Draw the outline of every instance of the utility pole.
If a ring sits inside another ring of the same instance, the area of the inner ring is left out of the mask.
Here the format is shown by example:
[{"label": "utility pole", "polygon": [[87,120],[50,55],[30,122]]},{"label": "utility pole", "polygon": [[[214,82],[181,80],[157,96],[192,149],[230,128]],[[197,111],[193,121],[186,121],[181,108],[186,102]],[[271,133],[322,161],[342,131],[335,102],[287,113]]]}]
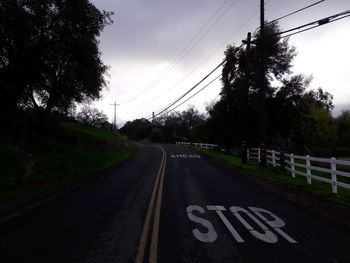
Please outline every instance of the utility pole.
[{"label": "utility pole", "polygon": [[266,146],[266,94],[265,71],[265,23],[264,12],[265,4],[264,0],[260,0],[260,41],[259,45],[260,49],[260,71],[261,76],[260,81],[260,123],[259,127],[260,147],[260,165],[264,167],[267,165]]},{"label": "utility pole", "polygon": [[113,122],[112,126],[114,131],[115,131],[117,127],[116,120],[116,107],[120,105],[121,104],[117,104],[115,101],[114,103],[110,105],[114,106],[114,115]]},{"label": "utility pole", "polygon": [[248,98],[250,83],[250,62],[251,58],[250,58],[251,36],[251,32],[248,32],[247,36],[247,40],[242,41],[246,46],[245,68],[245,81],[244,86],[242,92],[243,115],[242,130],[241,138],[242,142],[241,149],[241,163],[246,165],[247,161],[247,124],[248,118],[247,113],[248,109]]}]

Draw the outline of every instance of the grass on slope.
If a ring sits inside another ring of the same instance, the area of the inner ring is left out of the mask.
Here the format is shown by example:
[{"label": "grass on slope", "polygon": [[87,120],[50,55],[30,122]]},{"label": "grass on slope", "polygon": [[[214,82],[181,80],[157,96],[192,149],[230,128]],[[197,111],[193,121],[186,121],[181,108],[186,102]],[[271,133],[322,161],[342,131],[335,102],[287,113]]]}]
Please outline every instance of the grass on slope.
[{"label": "grass on slope", "polygon": [[283,184],[287,186],[293,187],[296,189],[301,189],[311,193],[314,195],[322,198],[332,202],[337,205],[344,207],[350,208],[350,191],[344,188],[338,187],[338,194],[333,194],[331,191],[331,185],[326,183],[320,182],[313,180],[311,185],[307,183],[306,178],[297,175],[294,179],[288,171],[282,171],[278,168],[274,168],[270,167],[267,169],[260,167],[257,163],[241,164],[241,161],[239,157],[233,156],[222,152],[216,151],[212,151],[199,148],[196,148],[196,150],[225,163],[232,167],[243,171],[253,175],[258,178],[279,184]]},{"label": "grass on slope", "polygon": [[131,144],[127,139],[117,134],[101,129],[86,126],[76,123],[60,123],[59,125],[55,125],[50,132],[31,137],[24,145],[19,146],[14,140],[8,139],[9,140],[2,139],[0,146],[0,202],[9,201],[22,198],[30,194],[43,193],[61,188],[62,186],[78,182],[85,178],[107,169],[131,157],[136,151],[136,147]]}]

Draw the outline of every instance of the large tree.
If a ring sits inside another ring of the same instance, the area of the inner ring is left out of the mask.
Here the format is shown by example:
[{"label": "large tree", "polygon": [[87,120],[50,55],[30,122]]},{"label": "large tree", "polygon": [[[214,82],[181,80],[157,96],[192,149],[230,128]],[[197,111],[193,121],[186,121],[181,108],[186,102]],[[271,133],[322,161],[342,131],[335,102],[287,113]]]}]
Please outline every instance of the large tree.
[{"label": "large tree", "polygon": [[70,108],[73,103],[99,98],[102,90],[106,83],[104,75],[107,69],[101,59],[101,55],[98,48],[98,37],[104,26],[111,22],[111,14],[104,11],[100,11],[87,0],[5,0],[0,2],[0,32],[2,36],[0,43],[0,64],[1,106],[3,111],[10,113],[19,106],[33,107],[42,112],[49,113],[55,110],[63,112]]},{"label": "large tree", "polygon": [[[282,40],[277,36],[280,31],[277,23],[268,23],[266,27],[264,52],[266,73],[265,77],[266,97],[266,109],[268,144],[280,144],[291,139],[300,144],[307,142],[309,138],[307,134],[313,129],[317,129],[318,125],[309,125],[306,130],[305,124],[316,111],[326,113],[329,118],[332,107],[332,96],[321,89],[308,91],[307,89],[312,79],[301,75],[296,75],[291,72],[293,58],[296,56],[295,48],[289,45],[287,38]],[[210,130],[214,133],[218,143],[224,144],[228,147],[234,145],[238,146],[242,139],[247,139],[250,145],[257,145],[259,141],[259,127],[261,87],[262,85],[260,68],[261,64],[261,58],[259,46],[260,33],[258,30],[254,37],[256,45],[252,46],[248,61],[245,47],[238,48],[234,46],[228,46],[225,52],[226,62],[222,71],[222,88],[219,101],[208,109],[210,116],[208,123]],[[323,121],[311,117],[313,123]],[[314,143],[322,140],[313,138]]]},{"label": "large tree", "polygon": [[349,110],[341,112],[341,115],[336,118],[336,123],[338,135],[338,145],[342,147],[350,147],[350,110]]}]

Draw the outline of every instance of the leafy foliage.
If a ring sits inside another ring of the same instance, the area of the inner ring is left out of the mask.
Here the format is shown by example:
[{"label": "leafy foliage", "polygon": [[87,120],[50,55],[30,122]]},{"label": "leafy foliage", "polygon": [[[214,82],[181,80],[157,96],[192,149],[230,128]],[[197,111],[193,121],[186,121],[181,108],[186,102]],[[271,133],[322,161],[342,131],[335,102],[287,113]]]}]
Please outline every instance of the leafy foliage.
[{"label": "leafy foliage", "polygon": [[110,18],[112,14],[104,11],[100,11],[87,0],[65,1],[51,0],[5,0],[0,2],[0,33],[2,37],[0,41],[0,104],[3,112],[11,113],[19,107],[32,108],[50,115],[51,111],[66,112],[76,102],[99,99],[102,88],[106,86],[105,74],[108,68],[101,60],[97,38],[105,26],[112,22]]},{"label": "leafy foliage", "polygon": [[[312,78],[294,74],[291,72],[293,58],[297,55],[295,48],[290,46],[287,39],[281,40],[275,35],[280,31],[277,23],[266,24],[266,37],[264,49],[266,72],[265,80],[266,98],[268,144],[289,147],[294,146],[302,152],[316,144],[331,145],[336,139],[335,130],[330,112],[333,107],[331,95],[320,88],[316,90],[307,90]],[[259,45],[253,45],[249,54],[249,62],[247,62],[246,49],[228,46],[225,52],[227,62],[222,71],[222,88],[219,101],[208,108],[209,115],[208,126],[212,137],[216,138],[216,143],[224,145],[228,148],[233,145],[238,146],[243,139],[248,141],[250,145],[259,145],[259,127],[261,87],[260,69],[261,59]],[[259,43],[260,31],[255,34],[256,43]]]},{"label": "leafy foliage", "polygon": [[338,130],[337,129],[338,135],[338,144],[341,146],[346,147],[344,146],[350,147],[350,110],[346,110],[348,111],[343,111],[340,116],[335,119],[335,122],[337,126]]},{"label": "leafy foliage", "polygon": [[91,126],[100,128],[102,127],[104,123],[108,121],[108,117],[101,111],[95,108],[91,108],[85,105],[77,115],[77,120],[85,124],[91,125]]},{"label": "leafy foliage", "polygon": [[175,112],[158,118],[151,122],[145,119],[137,119],[131,122],[127,122],[121,129],[120,132],[125,135],[134,140],[148,140],[154,142],[161,142],[165,141],[169,142],[182,141],[199,141],[206,138],[207,132],[202,130],[205,129],[205,117],[201,114],[192,106],[186,110],[181,112]]}]

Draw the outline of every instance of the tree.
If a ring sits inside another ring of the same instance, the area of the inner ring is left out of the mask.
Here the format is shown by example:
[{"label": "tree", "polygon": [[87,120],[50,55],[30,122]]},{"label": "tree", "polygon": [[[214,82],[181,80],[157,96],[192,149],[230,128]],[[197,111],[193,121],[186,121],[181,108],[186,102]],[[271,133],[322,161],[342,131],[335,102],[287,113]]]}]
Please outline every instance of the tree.
[{"label": "tree", "polygon": [[[259,74],[260,60],[257,46],[251,47],[250,60],[250,64],[246,66],[246,52],[243,48],[239,48],[229,45],[225,51],[226,63],[222,71],[222,89],[220,94],[221,98],[209,111],[210,117],[209,121],[215,130],[218,131],[216,136],[221,142],[227,146],[234,144],[238,145],[241,140],[245,137],[252,143],[257,144],[258,140],[259,93],[260,83]],[[280,32],[277,23],[272,23],[267,25],[265,34],[267,38],[265,42],[266,69],[267,75],[266,75],[267,97],[271,97],[274,93],[274,89],[271,84],[273,80],[281,80],[284,75],[290,73],[291,62],[295,54],[295,49],[289,46],[287,39],[281,41],[276,37],[268,37]],[[259,39],[261,33],[258,31],[253,38]],[[248,71],[250,75],[245,75]],[[249,72],[247,69],[249,65]]]},{"label": "tree", "polygon": [[48,0],[5,0],[0,3],[1,14],[0,25],[0,32],[4,37],[0,43],[0,49],[1,107],[7,112],[12,112],[20,105],[30,105],[38,111],[49,114],[53,111],[66,111],[73,103],[99,99],[101,91],[106,85],[105,75],[107,67],[101,60],[97,38],[105,26],[111,22],[111,13],[100,11],[87,0],[68,1]]},{"label": "tree", "polygon": [[[333,107],[331,95],[320,88],[316,90],[306,91],[313,78],[300,75],[293,75],[291,69],[293,59],[296,55],[296,50],[288,44],[288,39],[280,40],[276,34],[280,31],[277,23],[266,24],[265,54],[266,66],[265,84],[266,88],[266,109],[268,144],[275,144],[288,146],[289,139],[300,145],[304,145],[309,140],[308,133],[317,134],[318,138],[313,138],[312,143],[331,143],[331,139],[321,132],[315,130],[329,124],[330,111]],[[225,145],[227,148],[233,145],[238,146],[243,139],[247,139],[250,145],[257,145],[259,141],[260,89],[260,68],[259,47],[253,45],[248,66],[246,50],[235,46],[228,46],[225,52],[226,62],[222,71],[222,88],[219,101],[214,105],[208,108],[209,115],[208,128],[213,133],[217,143]],[[326,118],[318,120],[315,115],[316,111]],[[260,31],[255,34],[256,43],[259,43]],[[306,122],[313,122],[315,125],[310,125]],[[333,127],[328,131],[333,133]]]},{"label": "tree", "polygon": [[341,112],[341,115],[336,118],[335,121],[337,127],[338,139],[338,145],[342,147],[350,147],[350,110],[349,110]]},{"label": "tree", "polygon": [[309,104],[307,113],[304,116],[305,120],[303,123],[303,133],[305,140],[305,145],[310,147],[314,146],[328,148],[328,147],[335,148],[335,144],[337,140],[337,134],[336,127],[334,123],[333,119],[329,111],[315,104]]},{"label": "tree", "polygon": [[95,108],[91,108],[85,105],[77,115],[77,120],[85,124],[100,128],[103,127],[103,124],[108,121],[108,117],[101,111]]},{"label": "tree", "polygon": [[157,127],[152,127],[150,131],[148,136],[151,142],[164,142],[164,137],[163,133],[161,129]]},{"label": "tree", "polygon": [[144,140],[149,139],[150,132],[151,130],[154,126],[151,122],[146,119],[137,119],[132,121],[128,121],[120,130],[121,133],[128,136],[131,140]]},{"label": "tree", "polygon": [[10,119],[20,100],[25,96],[25,92],[28,85],[32,85],[38,78],[38,74],[36,71],[37,62],[35,54],[36,50],[33,43],[35,33],[35,29],[30,16],[25,10],[19,1],[5,0],[0,2],[0,83],[0,115],[1,119],[6,120]]},{"label": "tree", "polygon": [[156,125],[162,128],[164,134],[167,141],[187,140],[190,141],[196,139],[200,139],[196,133],[197,128],[205,123],[205,116],[199,113],[199,111],[192,106],[189,106],[188,109],[181,112],[175,112],[156,119],[155,122]]}]

